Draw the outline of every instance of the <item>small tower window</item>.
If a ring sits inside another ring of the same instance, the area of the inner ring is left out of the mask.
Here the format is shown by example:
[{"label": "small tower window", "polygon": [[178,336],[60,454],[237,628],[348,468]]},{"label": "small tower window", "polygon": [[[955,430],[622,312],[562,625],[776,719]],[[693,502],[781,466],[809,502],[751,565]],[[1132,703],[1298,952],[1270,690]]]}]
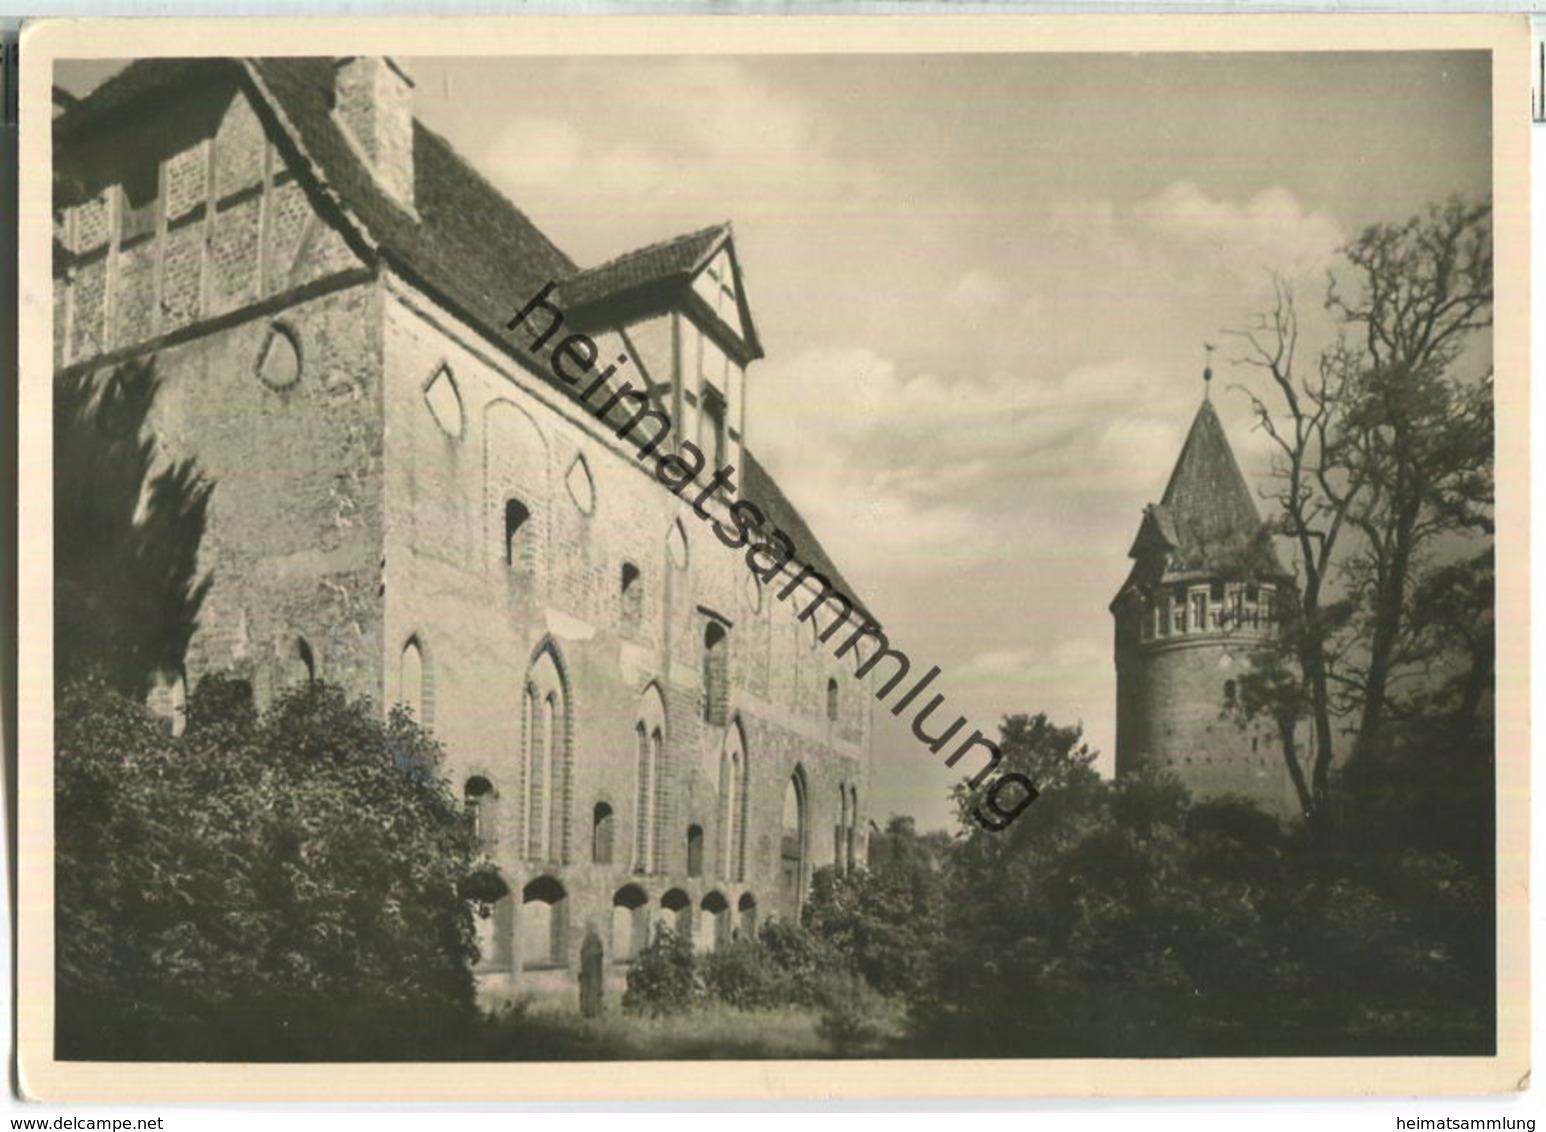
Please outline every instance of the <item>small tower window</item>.
[{"label": "small tower window", "polygon": [[1236,702],[1237,692],[1236,681],[1232,679],[1224,681],[1223,688],[1224,701],[1227,706],[1233,707]]},{"label": "small tower window", "polygon": [[837,681],[833,678],[829,678],[827,682],[827,698],[826,708],[828,722],[834,722],[838,719],[839,711],[839,691]]}]

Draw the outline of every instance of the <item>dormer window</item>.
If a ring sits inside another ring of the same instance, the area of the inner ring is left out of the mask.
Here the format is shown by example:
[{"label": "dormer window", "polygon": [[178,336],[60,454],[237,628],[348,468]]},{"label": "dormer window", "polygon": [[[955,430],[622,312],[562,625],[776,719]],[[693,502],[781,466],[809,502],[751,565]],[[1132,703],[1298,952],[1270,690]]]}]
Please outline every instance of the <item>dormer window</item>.
[{"label": "dormer window", "polygon": [[723,468],[726,458],[726,437],[725,433],[726,405],[724,397],[718,390],[706,385],[702,389],[702,409],[699,422],[699,447],[710,459],[712,468]]}]

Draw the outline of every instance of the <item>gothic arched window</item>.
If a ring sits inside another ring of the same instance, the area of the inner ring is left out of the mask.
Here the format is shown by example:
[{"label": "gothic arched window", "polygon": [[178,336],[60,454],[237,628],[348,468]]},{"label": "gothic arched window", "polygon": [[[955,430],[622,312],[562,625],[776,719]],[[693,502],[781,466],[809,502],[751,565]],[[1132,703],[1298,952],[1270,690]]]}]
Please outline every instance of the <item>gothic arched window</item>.
[{"label": "gothic arched window", "polygon": [[605,802],[598,802],[593,809],[592,826],[592,862],[596,864],[611,864],[613,860],[614,814],[611,805]]},{"label": "gothic arched window", "polygon": [[797,917],[803,897],[805,877],[807,790],[803,768],[797,767],[786,783],[783,804],[780,850],[780,882],[783,907]]},{"label": "gothic arched window", "polygon": [[721,794],[723,801],[721,824],[724,836],[721,851],[720,875],[732,881],[744,880],[745,864],[745,827],[748,802],[747,791],[749,776],[744,736],[738,719],[728,728],[722,769]]},{"label": "gothic arched window", "polygon": [[641,699],[634,728],[636,775],[634,869],[636,873],[652,873],[660,870],[661,816],[659,804],[662,777],[664,773],[664,736],[666,723],[664,703],[657,688],[651,684]]},{"label": "gothic arched window", "polygon": [[398,702],[410,710],[415,723],[426,727],[432,725],[432,699],[429,693],[429,672],[419,638],[415,635],[405,643],[400,658]]},{"label": "gothic arched window", "polygon": [[504,559],[507,566],[514,568],[530,568],[531,544],[529,525],[530,511],[519,499],[506,499],[504,510]]},{"label": "gothic arched window", "polygon": [[530,669],[523,696],[524,741],[523,793],[527,858],[544,861],[568,861],[572,776],[572,762],[565,681],[551,645],[542,649]]}]

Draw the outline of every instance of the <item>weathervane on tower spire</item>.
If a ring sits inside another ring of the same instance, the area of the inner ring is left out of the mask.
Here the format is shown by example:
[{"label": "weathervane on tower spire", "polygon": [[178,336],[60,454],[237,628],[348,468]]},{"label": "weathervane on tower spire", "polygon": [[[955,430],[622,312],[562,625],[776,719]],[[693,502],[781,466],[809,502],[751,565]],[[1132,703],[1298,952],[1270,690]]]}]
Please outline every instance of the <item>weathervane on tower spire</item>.
[{"label": "weathervane on tower spire", "polygon": [[1204,400],[1209,402],[1213,372],[1211,366],[1211,357],[1215,348],[1214,344],[1204,342],[1204,346],[1206,354],[1205,368],[1203,373],[1204,387]]}]

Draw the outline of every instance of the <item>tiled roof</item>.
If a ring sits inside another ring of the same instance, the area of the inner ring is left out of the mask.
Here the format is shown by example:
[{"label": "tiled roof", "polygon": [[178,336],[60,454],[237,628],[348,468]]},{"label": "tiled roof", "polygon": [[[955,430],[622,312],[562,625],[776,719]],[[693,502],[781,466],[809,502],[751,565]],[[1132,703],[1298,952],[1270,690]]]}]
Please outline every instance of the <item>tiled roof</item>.
[{"label": "tiled roof", "polygon": [[730,231],[727,222],[628,252],[599,266],[581,272],[565,282],[561,290],[562,300],[567,307],[581,308],[610,296],[672,283],[688,283],[693,272]]},{"label": "tiled roof", "polygon": [[1170,577],[1183,573],[1216,575],[1247,573],[1281,575],[1285,573],[1212,403],[1205,400],[1198,410],[1160,503],[1146,509],[1144,520],[1130,555],[1141,560],[1165,553],[1164,575]]},{"label": "tiled roof", "polygon": [[[164,59],[135,61],[55,120],[56,137],[64,138],[121,111],[131,111],[141,98],[170,89],[182,97],[188,86],[210,79],[246,74],[294,133],[301,149],[286,154],[324,188],[332,220],[363,228],[365,236],[407,276],[453,308],[567,397],[576,391],[553,376],[545,360],[531,354],[503,323],[549,281],[558,282],[564,310],[674,282],[687,283],[691,272],[730,232],[726,222],[627,253],[583,272],[531,220],[436,133],[414,122],[415,198],[412,214],[384,193],[330,113],[336,60],[328,58],[269,58],[243,61],[224,59]],[[742,492],[794,541],[798,558],[832,579],[833,584],[858,601],[801,516],[750,453],[746,452]]]},{"label": "tiled roof", "polygon": [[397,266],[423,286],[449,300],[463,315],[524,358],[541,375],[562,389],[543,361],[530,356],[502,324],[549,281],[560,281],[574,274],[576,267],[515,205],[454,151],[446,139],[414,121],[415,218],[383,192],[339,127],[329,109],[335,62],[330,59],[263,59],[252,61],[259,77],[297,133],[306,152],[321,167],[319,173]]},{"label": "tiled roof", "polygon": [[861,598],[833,563],[805,521],[774,480],[749,451],[743,449],[743,466],[740,480],[742,497],[760,508],[771,524],[784,532],[794,545],[796,558],[801,565],[807,565],[829,578],[833,586],[853,601],[855,608],[869,616]]}]

